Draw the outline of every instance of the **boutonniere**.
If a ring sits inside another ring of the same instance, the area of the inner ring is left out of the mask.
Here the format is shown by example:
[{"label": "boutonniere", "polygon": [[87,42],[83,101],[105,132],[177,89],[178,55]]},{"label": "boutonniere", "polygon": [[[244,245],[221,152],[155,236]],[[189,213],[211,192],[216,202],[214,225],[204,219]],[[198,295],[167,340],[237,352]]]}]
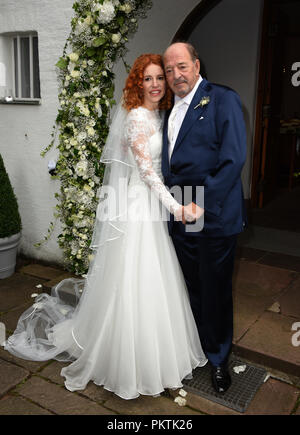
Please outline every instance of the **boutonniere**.
[{"label": "boutonniere", "polygon": [[199,107],[203,107],[209,103],[210,102],[210,98],[209,96],[205,96],[200,100],[199,104],[198,104],[193,108],[196,109]]}]

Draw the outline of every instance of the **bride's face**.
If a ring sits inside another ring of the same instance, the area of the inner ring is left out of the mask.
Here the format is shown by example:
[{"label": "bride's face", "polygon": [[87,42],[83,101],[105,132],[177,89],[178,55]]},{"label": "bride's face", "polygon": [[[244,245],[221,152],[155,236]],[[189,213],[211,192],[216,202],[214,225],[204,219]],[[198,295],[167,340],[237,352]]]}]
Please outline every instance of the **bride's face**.
[{"label": "bride's face", "polygon": [[151,110],[157,109],[159,102],[165,94],[166,88],[166,84],[164,72],[162,68],[158,65],[154,64],[150,64],[144,71],[143,86],[144,95],[143,106]]}]

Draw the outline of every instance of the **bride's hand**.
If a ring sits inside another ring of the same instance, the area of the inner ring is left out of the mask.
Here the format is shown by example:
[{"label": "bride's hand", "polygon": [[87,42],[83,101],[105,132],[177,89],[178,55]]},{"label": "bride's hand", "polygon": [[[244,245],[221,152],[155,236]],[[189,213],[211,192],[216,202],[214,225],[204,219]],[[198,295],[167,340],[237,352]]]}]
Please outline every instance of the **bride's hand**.
[{"label": "bride's hand", "polygon": [[198,220],[203,214],[204,213],[204,209],[200,207],[196,204],[192,202],[186,206],[183,207],[183,217],[182,221],[185,225],[188,222],[194,222]]},{"label": "bride's hand", "polygon": [[175,211],[174,216],[175,221],[182,221],[183,223],[184,215],[184,206],[181,206]]}]

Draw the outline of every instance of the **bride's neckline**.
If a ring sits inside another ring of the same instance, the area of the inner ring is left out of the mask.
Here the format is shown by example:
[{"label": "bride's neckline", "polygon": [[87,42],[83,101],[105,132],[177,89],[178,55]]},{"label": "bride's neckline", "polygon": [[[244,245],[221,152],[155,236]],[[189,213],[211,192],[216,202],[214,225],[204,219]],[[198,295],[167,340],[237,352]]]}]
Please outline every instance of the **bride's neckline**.
[{"label": "bride's neckline", "polygon": [[153,110],[147,108],[143,106],[139,106],[139,108],[141,108],[151,113],[155,113],[159,112],[159,111],[158,107],[157,109],[153,109]]}]

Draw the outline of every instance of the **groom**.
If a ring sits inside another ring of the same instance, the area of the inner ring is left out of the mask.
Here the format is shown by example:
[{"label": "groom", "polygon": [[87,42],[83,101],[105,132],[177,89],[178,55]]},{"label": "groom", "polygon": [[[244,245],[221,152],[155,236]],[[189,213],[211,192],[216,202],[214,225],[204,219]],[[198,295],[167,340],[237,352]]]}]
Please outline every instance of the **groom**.
[{"label": "groom", "polygon": [[223,393],[230,387],[231,379],[227,366],[233,335],[232,277],[237,234],[243,231],[246,221],[241,175],[246,156],[246,134],[240,99],[234,91],[226,87],[210,83],[200,75],[200,63],[194,47],[187,43],[175,43],[168,47],[164,55],[164,63],[167,81],[175,96],[174,107],[166,116],[164,128],[164,141],[162,155],[162,171],[166,184],[171,190],[176,186],[192,186],[194,193],[196,186],[204,186],[204,205],[198,200],[196,195],[186,201],[195,221],[204,214],[204,226],[201,232],[195,227],[195,231],[191,233],[191,223],[188,231],[184,215],[183,222],[170,220],[169,229],[186,282],[194,315],[203,349],[211,365],[212,382],[216,392]]}]

